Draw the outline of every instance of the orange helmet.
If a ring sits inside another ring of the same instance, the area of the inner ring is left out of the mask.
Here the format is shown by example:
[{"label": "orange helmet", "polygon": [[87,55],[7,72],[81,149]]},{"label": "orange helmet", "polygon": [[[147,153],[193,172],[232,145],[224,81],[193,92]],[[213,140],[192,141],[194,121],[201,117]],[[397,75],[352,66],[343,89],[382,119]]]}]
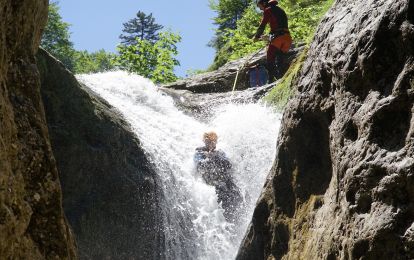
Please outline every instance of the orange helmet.
[{"label": "orange helmet", "polygon": [[217,142],[218,137],[216,133],[213,131],[209,131],[211,132],[207,132],[203,134],[203,139],[206,140]]}]

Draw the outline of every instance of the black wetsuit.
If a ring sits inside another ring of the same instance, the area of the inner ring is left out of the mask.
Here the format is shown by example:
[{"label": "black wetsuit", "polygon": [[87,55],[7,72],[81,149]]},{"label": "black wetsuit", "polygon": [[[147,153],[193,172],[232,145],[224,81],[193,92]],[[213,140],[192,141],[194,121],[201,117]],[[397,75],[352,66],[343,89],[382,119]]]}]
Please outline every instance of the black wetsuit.
[{"label": "black wetsuit", "polygon": [[234,182],[231,172],[232,165],[224,152],[217,150],[209,152],[206,147],[196,148],[196,152],[194,156],[194,160],[196,164],[196,170],[202,177],[207,184],[214,186],[218,197],[218,202],[221,203],[224,210],[224,215],[227,220],[233,222],[237,221],[237,211],[240,207],[242,201],[242,197],[238,188]]}]

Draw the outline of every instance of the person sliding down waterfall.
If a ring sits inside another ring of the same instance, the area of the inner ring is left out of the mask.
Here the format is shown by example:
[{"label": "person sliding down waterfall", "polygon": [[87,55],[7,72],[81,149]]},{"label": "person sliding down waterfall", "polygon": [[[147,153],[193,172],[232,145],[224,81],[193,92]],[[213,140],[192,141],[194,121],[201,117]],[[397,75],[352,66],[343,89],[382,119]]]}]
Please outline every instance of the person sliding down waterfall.
[{"label": "person sliding down waterfall", "polygon": [[[288,28],[288,20],[285,11],[278,6],[278,1],[272,0],[258,0],[257,5],[263,12],[263,17],[261,22],[254,37],[254,41],[260,40],[267,24],[269,24],[271,29],[268,48],[267,51],[267,57],[266,66],[268,73],[269,83],[273,82],[276,76],[277,80],[282,77],[286,71],[288,67],[286,63],[286,55],[292,43],[292,40]],[[277,66],[278,70],[276,74],[276,65],[275,63],[277,57]]]},{"label": "person sliding down waterfall", "polygon": [[218,203],[221,203],[224,210],[224,216],[228,222],[236,222],[237,218],[237,212],[242,202],[242,197],[239,189],[235,184],[231,172],[232,164],[226,156],[224,152],[220,150],[216,150],[216,146],[218,138],[216,132],[208,132],[203,134],[203,139],[205,146],[196,148],[194,159],[196,166],[197,173],[201,175],[203,179],[206,183],[215,187],[216,192],[218,199]]}]

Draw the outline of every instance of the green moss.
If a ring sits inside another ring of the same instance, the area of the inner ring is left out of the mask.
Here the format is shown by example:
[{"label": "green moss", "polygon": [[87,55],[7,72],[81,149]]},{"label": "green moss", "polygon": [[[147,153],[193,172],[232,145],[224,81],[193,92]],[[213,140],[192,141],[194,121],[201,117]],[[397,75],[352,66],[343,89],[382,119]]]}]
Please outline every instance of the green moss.
[{"label": "green moss", "polygon": [[302,202],[298,202],[296,207],[295,214],[293,218],[289,219],[289,229],[290,233],[289,250],[285,256],[288,259],[315,259],[314,254],[310,249],[313,248],[308,245],[313,242],[314,244],[315,237],[315,233],[312,227],[314,223],[314,216],[318,210],[315,205],[323,203],[323,196],[319,195],[311,195],[307,201]]},{"label": "green moss", "polygon": [[300,70],[303,64],[308,52],[308,46],[303,51],[292,63],[288,70],[278,84],[264,97],[264,101],[274,106],[279,109],[283,109],[287,103],[293,92],[293,87],[292,87],[295,83]]}]

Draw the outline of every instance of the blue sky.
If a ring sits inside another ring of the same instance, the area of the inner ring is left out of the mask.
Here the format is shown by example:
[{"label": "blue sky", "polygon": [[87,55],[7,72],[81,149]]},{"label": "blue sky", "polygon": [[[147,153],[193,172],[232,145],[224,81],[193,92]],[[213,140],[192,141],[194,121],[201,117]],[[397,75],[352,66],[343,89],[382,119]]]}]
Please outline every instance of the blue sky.
[{"label": "blue sky", "polygon": [[184,77],[188,69],[205,69],[213,62],[214,54],[214,49],[206,46],[214,34],[214,27],[212,19],[216,14],[208,7],[208,0],[178,0],[174,1],[160,0],[157,1],[145,0],[61,0],[59,1],[60,13],[64,21],[70,23],[71,39],[74,43],[77,50],[82,50],[95,51],[100,49],[104,49],[108,51],[115,52],[116,46],[119,42],[119,35],[122,33],[123,23],[135,17],[138,11],[142,11],[147,14],[152,13],[157,23],[175,32],[179,32],[182,37],[182,42],[178,45],[179,53],[178,58],[182,65],[176,68],[176,75]]}]

